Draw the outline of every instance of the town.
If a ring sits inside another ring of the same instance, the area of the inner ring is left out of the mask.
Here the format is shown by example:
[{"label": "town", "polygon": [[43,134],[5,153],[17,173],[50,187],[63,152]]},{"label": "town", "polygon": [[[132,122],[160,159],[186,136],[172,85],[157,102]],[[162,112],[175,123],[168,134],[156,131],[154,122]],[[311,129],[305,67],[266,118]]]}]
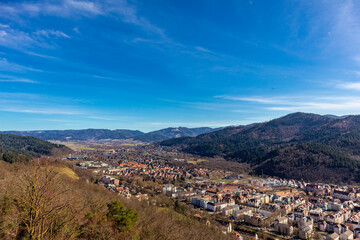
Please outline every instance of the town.
[{"label": "town", "polygon": [[[79,149],[77,155],[71,155],[63,160],[71,162],[80,168],[91,169],[99,179],[99,183],[114,193],[128,199],[136,199],[149,202],[151,195],[160,194],[199,211],[224,225],[223,234],[233,234],[235,239],[256,239],[262,237],[272,239],[314,239],[343,240],[360,238],[360,188],[356,186],[339,185],[322,183],[314,183],[285,179],[251,176],[244,173],[233,172],[228,170],[201,167],[201,162],[210,161],[205,159],[188,158],[176,150],[152,145],[141,145],[102,149]],[[152,187],[139,187],[144,183],[150,183]]]}]

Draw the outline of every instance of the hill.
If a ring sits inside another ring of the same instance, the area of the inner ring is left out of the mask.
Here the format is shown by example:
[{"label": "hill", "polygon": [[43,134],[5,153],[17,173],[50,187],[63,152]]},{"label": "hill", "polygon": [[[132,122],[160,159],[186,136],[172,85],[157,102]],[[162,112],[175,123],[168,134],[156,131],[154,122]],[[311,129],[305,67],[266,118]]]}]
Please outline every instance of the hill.
[{"label": "hill", "polygon": [[4,131],[3,133],[20,135],[25,136],[31,136],[40,138],[44,140],[75,141],[87,141],[91,140],[114,139],[127,139],[135,137],[135,136],[143,134],[141,131],[135,130],[124,130],[118,129],[120,130],[96,129],[85,129],[81,130],[55,130],[33,131]]},{"label": "hill", "polygon": [[176,128],[175,127],[171,127],[169,128],[163,129],[147,133],[134,137],[134,140],[136,140],[144,142],[149,142],[160,141],[175,138],[185,137],[186,136],[193,137],[197,136],[201,134],[208,133],[214,131],[214,129],[209,127],[193,128],[180,127]]},{"label": "hill", "polygon": [[64,154],[72,152],[69,148],[63,145],[55,144],[33,137],[27,137],[15,135],[7,134],[0,134],[0,160],[3,160],[7,162],[28,161],[30,158],[44,156],[55,156],[60,154]]},{"label": "hill", "polygon": [[360,176],[356,173],[359,167],[360,151],[360,116],[349,116],[342,118],[331,118],[314,114],[300,113],[294,113],[268,122],[237,127],[231,127],[207,134],[200,135],[194,138],[182,138],[165,141],[159,144],[169,146],[179,146],[186,152],[206,156],[222,156],[228,160],[249,163],[256,173],[282,177],[309,180],[360,181]]},{"label": "hill", "polygon": [[[98,177],[87,170],[72,167],[64,162],[58,163],[43,160],[22,164],[11,164],[0,161],[0,220],[1,224],[0,231],[0,239],[125,239],[185,239],[217,239],[222,240],[234,239],[233,235],[225,235],[220,230],[221,225],[211,219],[211,226],[206,225],[206,219],[199,219],[193,215],[199,211],[181,203],[183,207],[181,213],[176,207],[176,201],[161,194],[149,194],[149,201],[140,201],[135,198],[127,199],[107,189],[102,185],[96,184]],[[151,181],[151,186],[157,186]]]},{"label": "hill", "polygon": [[146,133],[136,130],[126,130],[120,129],[116,130],[102,129],[94,129],[72,130],[54,130],[32,131],[5,131],[2,133],[9,134],[14,134],[24,136],[31,136],[43,139],[44,140],[71,141],[94,141],[108,139],[114,140],[119,139],[132,139],[138,141],[147,142],[160,141],[180,137],[189,136],[193,137],[204,133],[208,133],[215,130],[211,128],[206,127],[198,128],[192,128],[180,127],[178,128],[168,128]]}]

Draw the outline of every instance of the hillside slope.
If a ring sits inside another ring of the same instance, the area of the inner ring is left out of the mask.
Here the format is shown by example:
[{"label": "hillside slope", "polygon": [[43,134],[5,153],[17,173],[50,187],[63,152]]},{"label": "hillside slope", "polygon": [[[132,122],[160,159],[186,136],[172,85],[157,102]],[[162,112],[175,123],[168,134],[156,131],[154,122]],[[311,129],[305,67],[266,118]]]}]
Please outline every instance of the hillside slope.
[{"label": "hillside slope", "polygon": [[73,151],[67,147],[63,145],[55,144],[33,137],[27,137],[15,135],[7,134],[0,134],[0,160],[3,160],[7,162],[26,161],[33,157],[48,156],[54,156],[66,154]]},{"label": "hillside slope", "polygon": [[185,137],[185,136],[192,137],[198,136],[198,135],[211,132],[215,130],[214,129],[206,127],[198,128],[192,128],[180,127],[178,128],[172,127],[164,129],[163,129],[147,133],[134,137],[134,140],[136,140],[144,142],[149,142],[160,141],[174,138]]},{"label": "hillside slope", "polygon": [[291,178],[313,180],[327,180],[331,178],[335,181],[360,181],[357,171],[359,167],[360,151],[360,116],[349,116],[342,118],[331,118],[314,114],[294,113],[268,122],[244,126],[227,128],[211,133],[192,138],[182,138],[165,141],[160,144],[170,146],[181,146],[184,151],[195,154],[206,156],[224,156],[227,160],[250,163],[256,173]]},{"label": "hillside slope", "polygon": [[[10,164],[0,161],[0,201],[1,205],[0,212],[0,239],[77,239],[81,240],[90,239],[120,239],[124,240],[141,239],[176,239],[180,240],[197,239],[208,239],[227,240],[234,239],[233,235],[225,235],[219,230],[220,224],[211,220],[211,226],[206,226],[206,219],[199,219],[193,215],[199,211],[184,205],[184,212],[180,213],[175,210],[175,201],[161,194],[149,195],[149,204],[145,201],[140,201],[134,198],[126,199],[98,184],[94,184],[97,177],[87,170],[69,167],[65,162],[57,163],[44,161],[25,164]],[[120,222],[112,216],[113,211],[122,217]],[[156,184],[152,182],[148,183],[155,188]],[[134,211],[138,217],[132,218]],[[111,208],[115,202],[117,208]],[[141,186],[145,186],[143,181]],[[35,212],[37,217],[33,217]]]}]

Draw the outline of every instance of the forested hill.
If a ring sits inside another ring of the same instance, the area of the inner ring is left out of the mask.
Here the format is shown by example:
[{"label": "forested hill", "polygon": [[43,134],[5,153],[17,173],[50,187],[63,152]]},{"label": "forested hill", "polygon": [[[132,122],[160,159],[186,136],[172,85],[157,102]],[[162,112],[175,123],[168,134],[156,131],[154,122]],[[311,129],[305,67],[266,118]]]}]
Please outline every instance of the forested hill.
[{"label": "forested hill", "polygon": [[177,127],[171,127],[146,133],[136,130],[116,129],[118,130],[100,129],[94,129],[72,130],[52,130],[30,131],[5,131],[1,133],[14,134],[24,136],[31,136],[40,138],[44,140],[73,141],[87,141],[110,140],[117,140],[132,139],[137,141],[146,142],[150,142],[161,141],[173,138],[188,136],[194,137],[204,133],[208,133],[217,130],[212,128],[206,127],[195,128]]},{"label": "forested hill", "polygon": [[135,137],[134,136],[134,140],[136,140],[144,142],[150,142],[161,141],[169,139],[183,137],[187,136],[192,137],[198,136],[198,135],[215,131],[215,129],[207,127],[195,128],[177,127],[179,128],[172,127],[146,133]]},{"label": "forested hill", "polygon": [[135,137],[135,136],[143,134],[141,131],[135,130],[126,130],[120,129],[116,130],[102,129],[85,129],[81,130],[54,130],[32,131],[6,131],[2,133],[21,135],[22,136],[31,136],[40,138],[44,140],[75,141],[101,140],[104,139],[127,139]]},{"label": "forested hill", "polygon": [[219,155],[224,157],[228,160],[249,163],[257,173],[289,178],[312,180],[355,181],[360,181],[360,175],[356,172],[359,168],[360,150],[360,116],[348,116],[341,118],[337,118],[304,113],[294,113],[268,122],[238,127],[231,127],[207,134],[200,135],[194,138],[180,138],[161,142],[161,145],[174,146],[181,146],[184,151],[195,154],[206,156],[214,156]]},{"label": "forested hill", "polygon": [[67,147],[63,145],[55,144],[33,137],[27,137],[15,135],[7,134],[0,134],[0,160],[3,160],[7,162],[26,161],[34,157],[47,156],[54,156],[66,154],[73,151]]}]

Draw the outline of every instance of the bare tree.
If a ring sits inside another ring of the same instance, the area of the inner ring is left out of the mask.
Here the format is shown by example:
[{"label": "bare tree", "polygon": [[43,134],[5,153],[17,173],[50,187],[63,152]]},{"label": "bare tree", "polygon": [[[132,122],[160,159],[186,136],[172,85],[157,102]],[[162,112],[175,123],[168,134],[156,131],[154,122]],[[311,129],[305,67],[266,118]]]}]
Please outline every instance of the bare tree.
[{"label": "bare tree", "polygon": [[44,166],[33,166],[25,168],[28,171],[21,171],[13,177],[8,188],[8,195],[12,200],[17,211],[20,223],[16,238],[19,239],[23,238],[32,239],[52,239],[59,235],[65,234],[67,238],[71,238],[75,237],[77,233],[71,229],[70,223],[74,221],[77,216],[75,213],[80,207],[76,202],[75,196],[69,188],[64,183],[65,180],[55,169]]}]

